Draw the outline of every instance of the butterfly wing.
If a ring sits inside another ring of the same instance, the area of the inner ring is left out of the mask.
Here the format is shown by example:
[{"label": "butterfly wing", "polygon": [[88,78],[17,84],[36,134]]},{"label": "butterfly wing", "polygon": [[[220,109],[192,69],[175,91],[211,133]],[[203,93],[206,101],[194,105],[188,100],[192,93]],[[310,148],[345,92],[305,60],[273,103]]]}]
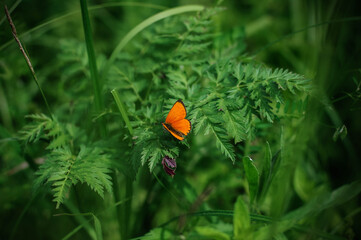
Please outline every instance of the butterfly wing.
[{"label": "butterfly wing", "polygon": [[176,138],[181,141],[184,139],[184,135],[182,133],[178,132],[177,132],[173,129],[172,128],[170,125],[162,123],[162,124],[166,130],[167,130]]},{"label": "butterfly wing", "polygon": [[172,124],[162,123],[162,124],[173,136],[180,140],[183,140],[186,135],[190,132],[191,128],[191,124],[189,120],[187,119],[181,119],[181,120],[171,123]]},{"label": "butterfly wing", "polygon": [[176,132],[179,132],[185,136],[190,132],[191,128],[191,124],[189,120],[187,119],[183,119],[172,123],[171,126]]},{"label": "butterfly wing", "polygon": [[165,123],[162,123],[165,128],[176,138],[180,140],[183,140],[186,135],[190,132],[191,128],[191,124],[189,120],[185,118],[187,114],[186,109],[182,101],[178,100],[173,106],[168,114],[167,119],[166,117]]},{"label": "butterfly wing", "polygon": [[180,120],[185,119],[187,112],[186,114],[186,109],[182,101],[180,100],[178,100],[173,106],[168,114],[166,118],[165,123],[170,124],[171,124]]}]

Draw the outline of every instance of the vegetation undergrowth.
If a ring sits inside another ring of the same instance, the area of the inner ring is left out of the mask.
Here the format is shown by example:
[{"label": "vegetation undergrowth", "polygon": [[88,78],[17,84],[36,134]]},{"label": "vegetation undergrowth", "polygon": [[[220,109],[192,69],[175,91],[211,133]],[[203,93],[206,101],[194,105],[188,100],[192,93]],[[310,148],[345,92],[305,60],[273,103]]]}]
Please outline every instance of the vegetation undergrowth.
[{"label": "vegetation undergrowth", "polygon": [[[334,144],[341,141],[355,170],[361,168],[357,163],[358,153],[345,125],[319,82],[312,79],[323,79],[322,72],[295,72],[301,61],[286,65],[259,60],[266,49],[252,56],[247,49],[247,32],[242,26],[223,31],[217,25],[228,11],[221,3],[212,6],[188,5],[161,10],[141,19],[123,34],[121,40],[111,49],[104,38],[95,34],[98,19],[91,21],[86,0],[80,0],[81,24],[77,23],[80,39],[51,33],[40,40],[41,44],[52,47],[56,57],[48,63],[41,62],[33,51],[21,53],[14,45],[14,55],[5,60],[0,57],[2,83],[7,91],[0,91],[2,101],[1,152],[5,168],[1,169],[0,184],[5,186],[2,212],[6,213],[16,207],[10,202],[19,197],[23,187],[30,197],[14,216],[10,230],[1,231],[0,238],[18,239],[24,221],[33,218],[36,211],[42,211],[41,221],[50,220],[65,224],[54,232],[45,233],[44,223],[39,224],[35,238],[64,239],[308,239],[352,239],[357,233],[358,222],[353,228],[353,219],[359,219],[358,199],[361,188],[359,177],[354,177],[334,186],[323,166],[330,146],[315,148],[322,119],[319,113],[324,110],[331,120],[328,137]],[[181,98],[193,129],[182,142],[175,138],[161,126],[174,103]],[[10,81],[27,75],[24,63],[20,61],[23,56],[36,60],[32,74],[38,86],[27,83],[18,90]],[[163,169],[162,161],[166,156],[177,161],[176,175],[171,178]],[[357,104],[359,100],[360,75],[355,74],[353,78],[358,90],[347,95]],[[32,101],[33,105],[17,114],[10,106],[17,108]],[[26,170],[8,171],[21,162],[27,163]],[[105,25],[115,21],[109,14],[103,14]],[[280,51],[291,59],[296,57],[284,47]],[[19,182],[27,180],[27,185],[19,188],[16,176],[21,175]],[[138,3],[145,9],[164,7]],[[0,51],[9,44],[3,42]],[[13,195],[10,186],[17,188]]]}]

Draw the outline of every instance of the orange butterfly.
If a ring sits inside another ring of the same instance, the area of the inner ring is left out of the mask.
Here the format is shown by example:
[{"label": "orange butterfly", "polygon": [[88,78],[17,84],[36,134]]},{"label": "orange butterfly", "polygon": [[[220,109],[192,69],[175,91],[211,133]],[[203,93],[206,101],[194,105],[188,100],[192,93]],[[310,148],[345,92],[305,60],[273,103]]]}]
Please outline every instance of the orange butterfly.
[{"label": "orange butterfly", "polygon": [[183,140],[186,135],[190,132],[191,128],[191,124],[189,120],[185,118],[187,114],[186,109],[183,102],[179,99],[173,106],[169,112],[164,123],[161,124],[176,138],[180,140]]}]

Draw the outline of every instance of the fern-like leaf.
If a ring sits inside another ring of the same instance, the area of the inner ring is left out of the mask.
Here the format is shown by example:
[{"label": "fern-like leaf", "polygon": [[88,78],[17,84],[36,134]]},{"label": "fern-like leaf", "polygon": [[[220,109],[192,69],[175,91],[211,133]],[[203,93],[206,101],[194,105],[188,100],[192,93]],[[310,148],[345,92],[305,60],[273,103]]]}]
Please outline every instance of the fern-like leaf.
[{"label": "fern-like leaf", "polygon": [[57,120],[54,116],[51,118],[43,114],[34,114],[26,116],[33,121],[24,127],[19,133],[19,138],[27,143],[33,143],[37,142],[41,138],[49,141],[50,143],[46,149],[53,149],[65,146],[69,140],[64,128]]},{"label": "fern-like leaf", "polygon": [[[215,104],[211,103],[204,106],[200,109],[194,111],[198,112],[194,115],[192,115],[193,119],[197,119],[194,117],[197,116],[198,117],[195,125],[195,134],[199,134],[201,131],[205,134],[213,133],[216,139],[216,145],[226,157],[230,158],[234,163],[235,159],[235,155],[233,145],[229,142],[229,138],[225,128],[222,128],[222,121],[223,123],[222,117],[219,112],[220,111],[215,111]],[[213,113],[215,112],[218,114]]]},{"label": "fern-like leaf", "polygon": [[105,154],[97,147],[89,147],[81,146],[80,152],[76,155],[73,155],[69,148],[62,148],[54,149],[47,157],[45,164],[41,165],[37,173],[38,177],[35,182],[35,189],[45,183],[50,183],[54,194],[54,199],[57,209],[64,201],[65,197],[71,186],[77,184],[78,182],[85,183],[94,191],[98,193],[102,197],[104,197],[104,189],[111,193],[111,178],[109,175],[110,171],[110,163],[109,156]]},{"label": "fern-like leaf", "polygon": [[52,119],[44,114],[34,114],[30,115],[27,115],[26,118],[33,120],[33,122],[23,127],[23,129],[19,131],[19,139],[29,143],[33,142],[34,143],[38,141],[43,135],[44,137],[44,129],[46,129],[51,125]]}]

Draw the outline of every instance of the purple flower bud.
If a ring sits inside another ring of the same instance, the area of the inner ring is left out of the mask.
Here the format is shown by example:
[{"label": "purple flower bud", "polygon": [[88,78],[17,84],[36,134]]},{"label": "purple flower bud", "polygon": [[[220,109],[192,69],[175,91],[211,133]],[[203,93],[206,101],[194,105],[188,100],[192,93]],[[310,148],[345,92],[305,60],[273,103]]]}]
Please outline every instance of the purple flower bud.
[{"label": "purple flower bud", "polygon": [[176,163],[175,159],[171,158],[168,156],[164,156],[163,160],[162,158],[162,163],[164,171],[169,175],[172,177],[175,175],[176,165]]}]

